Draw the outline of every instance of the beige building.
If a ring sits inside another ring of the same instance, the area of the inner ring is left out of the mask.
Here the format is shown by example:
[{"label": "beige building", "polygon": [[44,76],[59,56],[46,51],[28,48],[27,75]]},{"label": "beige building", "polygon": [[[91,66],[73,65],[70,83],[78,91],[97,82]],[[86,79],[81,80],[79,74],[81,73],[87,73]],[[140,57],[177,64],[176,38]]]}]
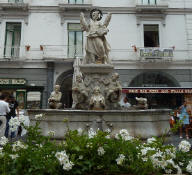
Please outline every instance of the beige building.
[{"label": "beige building", "polygon": [[[136,102],[133,100],[135,96],[145,96],[149,99],[150,107],[174,107],[180,105],[186,92],[191,93],[192,79],[192,1],[188,0],[101,0],[0,0],[0,92],[7,92],[12,93],[17,96],[22,108],[43,107],[47,107],[47,100],[52,90],[54,84],[59,84],[63,93],[62,102],[69,108],[72,102],[71,93],[74,60],[81,59],[84,55],[84,47],[86,39],[86,34],[81,31],[79,23],[79,15],[81,11],[85,13],[87,18],[89,18],[89,11],[94,8],[98,8],[102,10],[105,18],[107,12],[112,12],[112,19],[109,26],[110,33],[106,36],[111,46],[110,58],[120,76],[124,92],[129,92],[128,96],[132,104]],[[150,90],[138,93],[137,89],[142,90],[148,89]],[[176,89],[184,91],[175,92]],[[158,91],[151,91],[155,89]]]}]

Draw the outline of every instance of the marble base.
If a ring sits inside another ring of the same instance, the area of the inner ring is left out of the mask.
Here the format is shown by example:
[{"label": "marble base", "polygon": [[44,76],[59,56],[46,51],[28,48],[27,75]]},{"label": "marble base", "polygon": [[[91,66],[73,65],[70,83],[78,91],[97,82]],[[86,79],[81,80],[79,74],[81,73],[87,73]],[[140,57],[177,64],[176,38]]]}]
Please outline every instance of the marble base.
[{"label": "marble base", "polygon": [[42,130],[43,135],[47,135],[50,130],[56,131],[55,139],[63,139],[65,133],[67,129],[67,123],[63,122],[66,118],[68,121],[68,125],[71,130],[74,130],[80,128],[87,130],[90,128],[97,130],[97,128],[104,131],[108,128],[112,129],[112,134],[116,134],[122,129],[127,129],[131,135],[143,138],[148,138],[154,136],[160,136],[170,129],[169,122],[169,115],[170,109],[159,109],[137,110],[122,111],[116,110],[93,111],[85,110],[61,110],[45,109],[40,110],[27,110],[32,124],[36,121],[34,117],[37,114],[41,114],[41,113],[45,114],[46,118],[42,120],[40,126]]}]

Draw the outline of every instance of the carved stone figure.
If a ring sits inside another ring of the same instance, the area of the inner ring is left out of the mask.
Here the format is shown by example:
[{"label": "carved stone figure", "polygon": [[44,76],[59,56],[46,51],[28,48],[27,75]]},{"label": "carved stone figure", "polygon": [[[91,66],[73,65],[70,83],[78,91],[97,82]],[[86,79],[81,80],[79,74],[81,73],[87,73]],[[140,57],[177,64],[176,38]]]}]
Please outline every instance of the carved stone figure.
[{"label": "carved stone figure", "polygon": [[119,74],[117,73],[113,73],[112,75],[112,79],[110,83],[109,88],[107,90],[107,99],[111,102],[113,103],[121,101],[120,100],[122,88],[118,80],[119,78]]},{"label": "carved stone figure", "polygon": [[137,105],[134,107],[137,109],[147,109],[148,108],[147,99],[148,98],[139,97],[135,97],[136,101],[137,101]]},{"label": "carved stone figure", "polygon": [[97,85],[93,90],[93,94],[90,99],[89,108],[92,110],[104,110],[105,108],[105,99],[103,95],[101,94],[100,89]]},{"label": "carved stone figure", "polygon": [[88,91],[87,93],[86,88],[83,82],[82,77],[79,73],[77,76],[76,74],[76,81],[73,86],[72,90],[73,98],[73,104],[74,104],[73,108],[78,109],[83,109],[85,108],[88,95]]},{"label": "carved stone figure", "polygon": [[86,52],[86,55],[83,61],[84,64],[96,63],[99,64],[110,64],[109,56],[108,56],[110,49],[110,45],[108,44],[106,39],[105,36],[109,31],[107,28],[111,19],[111,15],[109,12],[103,24],[99,21],[101,20],[103,15],[100,9],[93,9],[90,13],[90,22],[88,25],[87,23],[84,16],[84,13],[81,13],[80,16],[80,22],[82,29],[82,30],[87,32],[87,40],[85,48]]},{"label": "carved stone figure", "polygon": [[51,94],[49,99],[48,100],[49,107],[52,109],[58,109],[62,107],[62,103],[60,103],[61,97],[62,97],[62,93],[60,91],[60,85],[55,85],[54,90]]}]

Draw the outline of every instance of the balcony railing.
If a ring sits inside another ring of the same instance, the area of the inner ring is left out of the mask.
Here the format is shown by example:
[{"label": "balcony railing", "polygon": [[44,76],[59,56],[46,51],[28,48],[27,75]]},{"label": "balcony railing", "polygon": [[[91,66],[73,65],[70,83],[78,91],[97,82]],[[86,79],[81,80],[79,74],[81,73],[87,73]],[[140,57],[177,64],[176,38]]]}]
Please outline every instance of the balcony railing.
[{"label": "balcony railing", "polygon": [[[57,45],[42,45],[38,47],[35,48],[28,45],[29,46],[11,47],[10,46],[2,47],[0,45],[0,61],[7,60],[23,60],[27,59],[28,60],[33,59],[37,60],[60,61],[68,61],[70,62],[77,58],[78,58],[82,59],[85,55],[84,49],[80,46]],[[112,49],[109,54],[109,58],[113,61],[122,62],[122,63],[127,61],[130,62],[134,63],[141,62],[177,62],[192,62],[192,51],[190,50],[177,50],[173,48],[138,48],[135,47],[131,48],[127,49]]]},{"label": "balcony railing", "polygon": [[165,11],[168,7],[168,0],[137,0],[136,3],[136,10],[139,11]]},{"label": "balcony railing", "polygon": [[173,48],[157,48],[154,47],[150,48],[139,48],[139,56],[141,61],[146,60],[162,60],[171,61],[173,58]]},{"label": "balcony railing", "polygon": [[8,3],[24,3],[24,1],[22,0],[8,0]]},{"label": "balcony railing", "polygon": [[0,8],[4,9],[5,10],[14,10],[12,9],[16,10],[19,10],[24,11],[28,10],[28,0],[0,0]]},{"label": "balcony railing", "polygon": [[77,5],[80,4],[78,5],[83,4],[92,4],[92,0],[60,0],[59,3],[62,4],[68,4],[75,5],[75,4]]},{"label": "balcony railing", "polygon": [[43,48],[43,58],[52,59],[72,59],[78,57],[78,58],[82,58],[83,56],[83,50],[82,46],[77,46],[61,45],[44,45],[42,46]]}]

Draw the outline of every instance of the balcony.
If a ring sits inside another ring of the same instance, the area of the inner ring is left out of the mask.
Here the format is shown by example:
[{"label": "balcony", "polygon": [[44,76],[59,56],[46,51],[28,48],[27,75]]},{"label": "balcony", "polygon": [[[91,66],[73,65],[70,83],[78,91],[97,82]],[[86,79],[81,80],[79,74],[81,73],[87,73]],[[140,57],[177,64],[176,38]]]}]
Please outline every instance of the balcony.
[{"label": "balcony", "polygon": [[0,3],[0,9],[5,10],[17,10],[24,11],[28,10],[28,4],[25,2],[28,0],[1,0]]},{"label": "balcony", "polygon": [[77,46],[61,45],[44,45],[42,46],[43,50],[43,59],[49,61],[65,61],[70,62],[74,60],[76,58],[83,58],[83,48],[81,46]]},{"label": "balcony", "polygon": [[168,9],[168,4],[167,0],[137,0],[136,7],[136,11],[139,12],[155,12],[162,13]]},{"label": "balcony", "polygon": [[68,0],[60,0],[59,6],[62,11],[83,11],[90,10],[92,7],[92,0],[80,0],[82,1],[75,0],[77,1],[73,0],[74,1],[70,0],[72,1]]},{"label": "balcony", "polygon": [[160,61],[165,61],[169,62],[172,61],[174,55],[173,54],[173,48],[163,48],[165,49],[157,48],[139,48],[139,56],[141,63],[142,61],[147,62],[145,61],[149,62]]}]

